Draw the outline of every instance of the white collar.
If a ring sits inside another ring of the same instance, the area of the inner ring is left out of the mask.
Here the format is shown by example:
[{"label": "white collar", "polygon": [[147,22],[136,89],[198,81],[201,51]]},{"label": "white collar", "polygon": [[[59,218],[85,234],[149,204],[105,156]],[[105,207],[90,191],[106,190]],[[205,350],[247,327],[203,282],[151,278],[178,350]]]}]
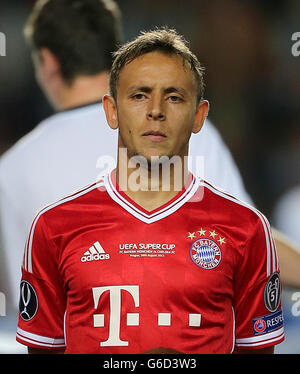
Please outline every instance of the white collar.
[{"label": "white collar", "polygon": [[138,219],[148,224],[155,222],[164,218],[175,212],[177,210],[187,202],[194,195],[197,190],[199,186],[200,181],[191,173],[189,175],[188,180],[186,184],[182,190],[172,199],[168,202],[162,206],[150,212],[146,210],[137,204],[131,199],[122,191],[119,190],[116,184],[115,175],[115,169],[111,173],[106,175],[104,179],[104,183],[107,191],[111,198],[122,207],[131,214]]}]

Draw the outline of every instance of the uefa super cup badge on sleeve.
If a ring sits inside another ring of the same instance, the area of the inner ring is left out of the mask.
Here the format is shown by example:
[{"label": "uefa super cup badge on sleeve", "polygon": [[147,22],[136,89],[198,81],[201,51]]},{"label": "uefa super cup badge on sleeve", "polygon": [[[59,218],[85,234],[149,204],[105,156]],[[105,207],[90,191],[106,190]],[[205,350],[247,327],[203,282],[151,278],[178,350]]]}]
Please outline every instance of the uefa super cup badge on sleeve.
[{"label": "uefa super cup badge on sleeve", "polygon": [[38,301],[37,296],[35,290],[32,285],[28,282],[24,280],[21,281],[20,289],[20,293],[19,312],[21,317],[24,321],[28,321],[32,319],[35,315],[37,311],[38,307]]}]

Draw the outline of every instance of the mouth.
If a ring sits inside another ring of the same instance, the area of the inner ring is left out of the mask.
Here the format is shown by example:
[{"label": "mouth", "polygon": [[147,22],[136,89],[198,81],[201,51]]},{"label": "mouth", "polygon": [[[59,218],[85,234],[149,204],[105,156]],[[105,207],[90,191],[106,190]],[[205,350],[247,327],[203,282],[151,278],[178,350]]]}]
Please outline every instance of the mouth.
[{"label": "mouth", "polygon": [[167,139],[167,136],[163,133],[159,131],[150,131],[143,133],[142,136],[147,138],[148,139],[153,142],[159,142],[163,141]]}]

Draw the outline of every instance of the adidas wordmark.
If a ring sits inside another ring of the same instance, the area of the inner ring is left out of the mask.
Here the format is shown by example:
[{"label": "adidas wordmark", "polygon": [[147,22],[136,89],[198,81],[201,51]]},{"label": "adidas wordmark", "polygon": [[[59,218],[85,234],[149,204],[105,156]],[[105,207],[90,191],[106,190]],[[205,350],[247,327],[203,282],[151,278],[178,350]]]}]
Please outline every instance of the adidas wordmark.
[{"label": "adidas wordmark", "polygon": [[101,260],[105,260],[110,258],[109,254],[105,252],[100,243],[97,241],[87,250],[81,258],[81,262],[87,262]]}]

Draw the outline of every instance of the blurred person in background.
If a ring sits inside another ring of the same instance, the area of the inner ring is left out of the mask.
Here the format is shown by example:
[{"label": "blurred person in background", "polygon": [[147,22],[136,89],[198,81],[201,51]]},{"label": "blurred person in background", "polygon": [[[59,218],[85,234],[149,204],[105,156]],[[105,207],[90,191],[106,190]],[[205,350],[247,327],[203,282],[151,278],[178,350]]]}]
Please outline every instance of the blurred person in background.
[{"label": "blurred person in background", "polygon": [[[91,182],[99,177],[100,169],[107,171],[108,161],[116,158],[117,135],[108,130],[101,101],[104,94],[108,92],[109,72],[111,64],[111,52],[115,50],[121,39],[120,13],[115,3],[109,0],[40,0],[36,4],[28,20],[25,30],[26,38],[31,48],[37,81],[57,113],[42,122],[1,157],[0,164],[0,210],[2,247],[4,252],[4,261],[2,265],[7,268],[9,284],[5,286],[12,303],[16,306],[19,292],[20,268],[24,247],[30,224],[35,215],[42,207]],[[190,156],[204,156],[204,171],[205,179],[245,201],[252,202],[245,189],[241,177],[229,151],[223,142],[216,128],[207,119],[199,138],[192,135],[190,145]],[[300,287],[300,279],[298,270],[300,266],[300,257],[294,249],[281,239],[279,232],[274,233],[280,259],[282,280],[286,284]]]},{"label": "blurred person in background", "polygon": [[292,188],[282,195],[276,204],[274,210],[274,221],[277,227],[293,241],[298,247],[300,252],[300,184]]},{"label": "blurred person in background", "polygon": [[32,131],[21,139],[0,158],[0,208],[1,236],[4,260],[2,264],[8,274],[5,290],[9,301],[16,307],[18,300],[19,266],[30,222],[36,213],[42,206],[91,181],[97,177],[96,161],[100,155],[113,155],[111,148],[116,141],[106,126],[104,113],[101,109],[101,99],[108,89],[109,70],[111,65],[111,53],[121,41],[120,14],[114,1],[100,1],[96,0],[80,1],[65,0],[61,1],[38,1],[25,28],[26,39],[31,47],[37,81],[57,113],[41,123]]}]

